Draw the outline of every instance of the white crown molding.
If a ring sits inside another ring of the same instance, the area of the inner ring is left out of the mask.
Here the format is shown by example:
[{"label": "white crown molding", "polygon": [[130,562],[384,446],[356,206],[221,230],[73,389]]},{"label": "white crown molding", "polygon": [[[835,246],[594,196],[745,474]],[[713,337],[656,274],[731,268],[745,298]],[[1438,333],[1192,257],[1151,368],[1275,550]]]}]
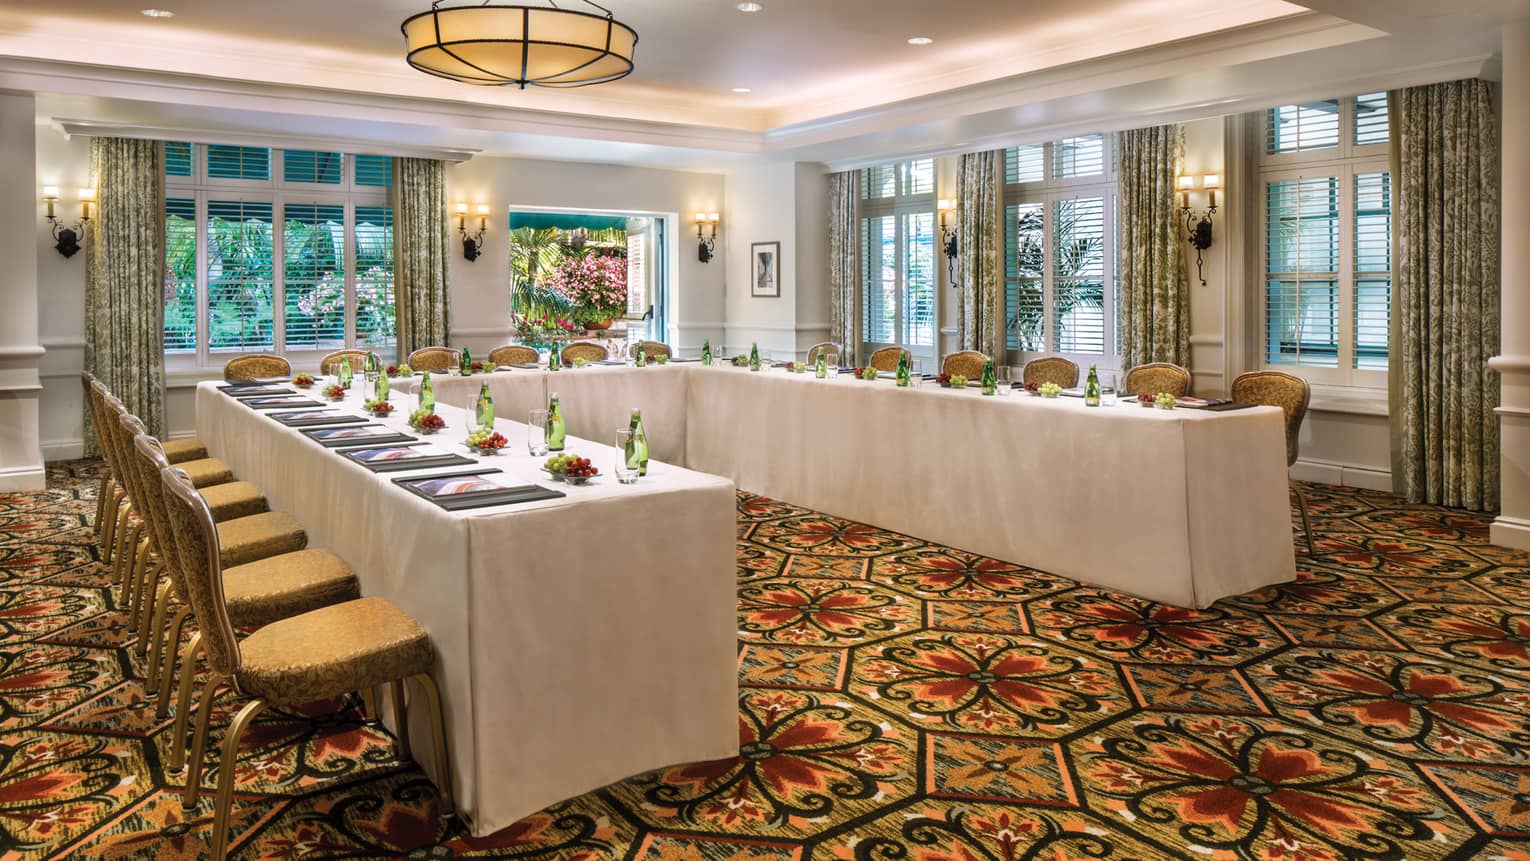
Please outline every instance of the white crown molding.
[{"label": "white crown molding", "polygon": [[157,140],[184,141],[201,144],[228,144],[277,148],[297,147],[376,155],[437,159],[457,163],[465,162],[480,153],[480,149],[436,148],[372,142],[347,138],[318,137],[310,135],[267,134],[248,132],[217,132],[192,128],[142,125],[59,118],[54,117],[51,125],[67,136],[112,137]]}]

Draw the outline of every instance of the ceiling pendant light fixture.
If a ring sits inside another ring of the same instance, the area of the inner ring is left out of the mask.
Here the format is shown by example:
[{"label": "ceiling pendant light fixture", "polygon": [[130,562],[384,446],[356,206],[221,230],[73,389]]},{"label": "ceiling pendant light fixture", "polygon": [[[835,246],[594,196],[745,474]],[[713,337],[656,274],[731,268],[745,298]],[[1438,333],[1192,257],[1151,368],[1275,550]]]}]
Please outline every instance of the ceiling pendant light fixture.
[{"label": "ceiling pendant light fixture", "polygon": [[587,0],[582,1],[604,14],[559,8],[550,0],[547,6],[501,5],[485,2],[481,5],[447,6],[436,0],[429,11],[407,18],[401,26],[409,64],[422,72],[469,84],[499,86],[570,88],[619,80],[632,72],[637,32],[614,18],[612,11]]}]

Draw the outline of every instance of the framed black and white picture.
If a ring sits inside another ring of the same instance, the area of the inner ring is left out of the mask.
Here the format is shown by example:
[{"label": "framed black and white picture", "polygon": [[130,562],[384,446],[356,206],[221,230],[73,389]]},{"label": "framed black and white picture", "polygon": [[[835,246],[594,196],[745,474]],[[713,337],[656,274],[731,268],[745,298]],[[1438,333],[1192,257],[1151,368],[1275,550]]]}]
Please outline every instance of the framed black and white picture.
[{"label": "framed black and white picture", "polygon": [[751,244],[751,296],[780,298],[780,242],[763,242]]}]

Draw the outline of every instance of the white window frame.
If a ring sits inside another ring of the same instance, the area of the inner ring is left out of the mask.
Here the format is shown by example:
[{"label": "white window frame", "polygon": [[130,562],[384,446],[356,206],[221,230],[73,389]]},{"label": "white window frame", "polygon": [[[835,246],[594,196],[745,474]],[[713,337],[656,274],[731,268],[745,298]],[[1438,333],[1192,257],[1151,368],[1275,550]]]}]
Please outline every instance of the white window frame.
[{"label": "white window frame", "polygon": [[[285,350],[285,286],[284,205],[341,205],[344,213],[344,254],[345,348],[356,348],[356,207],[393,207],[389,187],[356,184],[354,153],[343,153],[341,184],[290,182],[284,181],[284,149],[270,149],[270,180],[251,180],[208,177],[207,144],[193,143],[191,149],[191,176],[165,176],[164,197],[195,200],[197,237],[196,298],[196,349],[192,351],[165,351],[166,369],[172,372],[200,372],[221,369],[224,363],[240,355],[263,353],[279,354],[295,364],[314,365],[335,347]],[[209,345],[209,308],[207,235],[208,205],[210,200],[272,204],[272,238],[273,346],[270,350],[233,348],[213,350]],[[319,147],[292,146],[294,150],[334,151]],[[383,358],[394,358],[384,347]]]},{"label": "white window frame", "polygon": [[[1256,278],[1252,279],[1254,294],[1251,305],[1256,311],[1253,366],[1297,375],[1315,385],[1343,388],[1385,390],[1388,384],[1387,371],[1354,368],[1356,284],[1355,271],[1355,176],[1363,173],[1391,173],[1390,143],[1355,145],[1355,95],[1339,97],[1339,143],[1337,147],[1281,154],[1268,154],[1270,110],[1258,112],[1258,135],[1252,143],[1257,187],[1254,243],[1258,246]],[[1268,362],[1268,183],[1278,180],[1337,177],[1339,201],[1338,254],[1337,367],[1331,368]],[[1396,300],[1396,260],[1391,274],[1393,306]],[[1396,176],[1392,176],[1392,203],[1395,215],[1396,195]],[[1388,342],[1389,351],[1396,346]]]},{"label": "white window frame", "polygon": [[[1042,276],[1043,326],[1041,350],[1012,349],[1008,347],[1009,310],[1006,298],[1001,298],[1001,315],[998,345],[1006,363],[1019,364],[1043,356],[1062,356],[1078,364],[1120,369],[1122,361],[1119,339],[1119,262],[1117,258],[1119,184],[1115,161],[1115,135],[1103,133],[1102,173],[1083,177],[1056,178],[1055,140],[1043,143],[1043,180],[1004,185],[1002,215],[1007,221],[1010,206],[1040,205],[1043,210],[1043,234],[1044,262]],[[1055,289],[1056,273],[1054,233],[1056,202],[1080,198],[1099,198],[1103,200],[1102,227],[1104,344],[1101,354],[1060,351],[1052,348],[1057,342],[1057,322],[1055,316]],[[1001,260],[1007,260],[1010,250],[1007,246],[1010,226],[1006,223],[1001,226]],[[1003,291],[1007,297],[1009,280],[1007,270],[1003,277]],[[1007,179],[1007,165],[1000,163],[1001,180]]]},{"label": "white window frame", "polygon": [[[902,194],[903,167],[925,159],[911,159],[877,167],[890,167],[898,171],[895,196],[870,198],[862,196],[858,218],[858,248],[861,266],[857,275],[859,287],[857,299],[857,337],[863,357],[876,350],[888,347],[903,347],[914,358],[933,363],[940,354],[940,323],[939,262],[942,254],[936,209],[937,204],[938,164],[932,160],[932,189],[929,193]],[[865,298],[867,268],[866,223],[870,218],[893,217],[897,281],[893,329],[894,339],[887,343],[866,340]],[[905,229],[905,215],[930,215],[932,227],[932,287],[934,291],[931,326],[932,332],[931,343],[927,345],[902,344],[906,328],[904,315],[908,290],[907,235]],[[866,181],[864,172],[859,179],[863,190]]]}]

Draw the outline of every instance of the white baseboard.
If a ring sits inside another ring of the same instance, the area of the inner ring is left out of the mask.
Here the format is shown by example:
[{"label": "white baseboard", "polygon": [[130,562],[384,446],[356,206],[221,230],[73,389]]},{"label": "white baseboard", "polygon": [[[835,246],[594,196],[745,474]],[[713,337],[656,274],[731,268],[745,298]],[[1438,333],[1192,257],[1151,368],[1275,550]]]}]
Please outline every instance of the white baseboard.
[{"label": "white baseboard", "polygon": [[1530,520],[1505,516],[1500,514],[1493,522],[1490,527],[1490,541],[1494,544],[1530,552]]},{"label": "white baseboard", "polygon": [[40,464],[0,469],[0,492],[16,492],[42,490],[46,488],[46,475],[44,465]]},{"label": "white baseboard", "polygon": [[1299,460],[1290,468],[1290,478],[1297,480],[1390,492],[1393,486],[1390,471],[1334,462]]},{"label": "white baseboard", "polygon": [[43,441],[42,446],[43,458],[47,462],[78,459],[84,457],[84,449],[83,440],[76,438],[59,440]]}]

